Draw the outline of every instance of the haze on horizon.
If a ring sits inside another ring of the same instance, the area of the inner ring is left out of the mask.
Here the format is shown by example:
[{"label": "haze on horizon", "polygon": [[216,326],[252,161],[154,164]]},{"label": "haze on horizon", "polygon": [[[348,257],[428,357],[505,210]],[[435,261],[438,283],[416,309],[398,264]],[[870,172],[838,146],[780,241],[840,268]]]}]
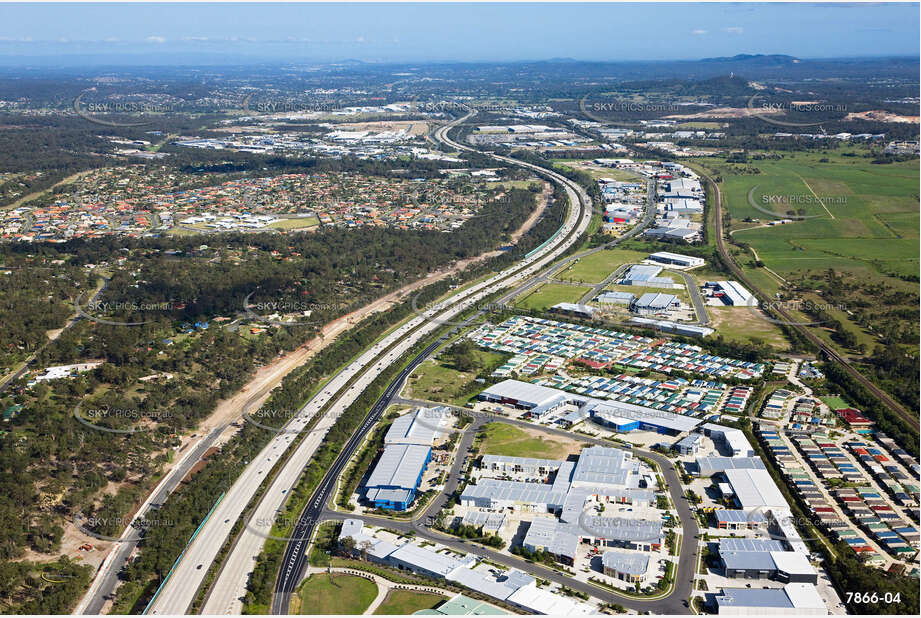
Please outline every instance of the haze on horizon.
[{"label": "haze on horizon", "polygon": [[786,54],[803,58],[878,56],[916,56],[919,38],[919,5],[915,3],[853,4],[524,4],[232,4],[206,3],[198,4],[0,4],[0,60],[7,66],[30,62],[78,64],[82,62],[176,64],[231,62],[341,61],[390,62],[526,61],[559,58],[600,61],[679,60],[740,54]]}]

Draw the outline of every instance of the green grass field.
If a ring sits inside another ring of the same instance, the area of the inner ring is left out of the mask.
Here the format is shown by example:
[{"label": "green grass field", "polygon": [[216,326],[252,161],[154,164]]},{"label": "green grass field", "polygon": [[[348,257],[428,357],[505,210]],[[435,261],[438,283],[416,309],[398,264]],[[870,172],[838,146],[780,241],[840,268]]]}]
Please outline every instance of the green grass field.
[{"label": "green grass field", "polygon": [[[466,388],[475,378],[479,370],[464,372],[458,371],[450,363],[439,360],[428,360],[420,365],[413,373],[407,383],[406,391],[408,396],[457,405],[463,405],[471,394]],[[475,350],[471,353],[477,358],[477,368],[495,367],[500,365],[507,356],[485,350]]]},{"label": "green grass field", "polygon": [[[798,298],[827,305],[829,327],[815,326],[815,334],[847,355],[862,355],[887,342],[896,341],[911,355],[917,352],[917,322],[912,329],[905,329],[904,312],[917,310],[919,259],[919,172],[917,160],[873,165],[865,147],[846,146],[828,151],[781,153],[779,159],[752,159],[744,164],[731,164],[722,159],[698,160],[692,165],[705,170],[711,177],[722,177],[721,190],[724,205],[731,216],[732,243],[749,245],[747,249],[729,244],[729,250],[752,283],[767,294],[794,292]],[[794,216],[807,217],[787,224],[768,226],[767,222]],[[791,310],[794,319],[809,322],[810,316]],[[868,299],[887,299],[875,307]],[[835,320],[842,326],[834,333]],[[757,265],[755,254],[764,266]],[[851,340],[845,347],[845,335]]]},{"label": "green grass field", "polygon": [[374,613],[376,615],[409,615],[421,610],[434,608],[446,599],[440,595],[404,590],[391,590],[383,602]]},{"label": "green grass field", "polygon": [[501,423],[491,423],[484,426],[486,437],[483,441],[480,449],[480,453],[509,456],[545,458],[565,458],[566,450],[562,443],[540,437],[534,437],[521,429],[513,426]]},{"label": "green grass field", "polygon": [[310,576],[302,585],[298,592],[298,597],[300,601],[300,614],[340,615],[345,614],[360,615],[370,606],[377,594],[377,584],[359,576],[328,574],[324,573]]},{"label": "green grass field", "polygon": [[548,283],[541,286],[534,291],[516,301],[515,306],[526,309],[542,310],[546,310],[555,305],[562,302],[569,302],[576,303],[586,293],[592,288],[572,285]]},{"label": "green grass field", "polygon": [[819,398],[828,405],[832,410],[850,407],[850,405],[845,400],[838,396],[823,396]]},{"label": "green grass field", "polygon": [[734,175],[730,166],[713,161],[724,181],[722,188],[725,204],[733,218],[733,229],[743,226],[741,219],[755,218],[765,223],[773,218],[765,210],[783,218],[796,214],[812,218],[788,224],[739,230],[732,237],[737,241],[751,244],[765,263],[780,274],[802,270],[831,268],[869,272],[917,273],[919,265],[918,230],[920,224],[918,193],[919,174],[917,160],[876,166],[864,157],[846,157],[836,152],[826,154],[796,152],[778,160],[762,160],[750,162],[762,172],[754,175]]},{"label": "green grass field", "polygon": [[625,249],[605,249],[580,259],[571,266],[557,275],[557,279],[589,283],[599,283],[623,264],[633,262],[638,262],[648,257],[648,252]]},{"label": "green grass field", "polygon": [[288,230],[293,229],[302,229],[317,226],[319,223],[319,219],[314,216],[309,217],[295,218],[287,218],[281,219],[270,224],[267,227],[275,229],[284,229]]}]

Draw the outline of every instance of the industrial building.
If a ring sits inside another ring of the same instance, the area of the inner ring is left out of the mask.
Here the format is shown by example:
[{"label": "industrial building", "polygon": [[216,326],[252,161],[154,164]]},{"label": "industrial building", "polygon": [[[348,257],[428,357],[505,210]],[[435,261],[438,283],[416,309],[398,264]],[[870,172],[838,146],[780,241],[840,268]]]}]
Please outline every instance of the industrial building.
[{"label": "industrial building", "polygon": [[461,505],[494,509],[513,508],[544,513],[558,513],[564,522],[576,522],[587,501],[596,498],[615,503],[648,506],[655,502],[655,494],[650,488],[654,482],[650,473],[644,470],[644,465],[629,452],[621,449],[596,446],[584,449],[577,462],[485,455],[481,462],[481,470],[505,475],[522,474],[528,477],[545,477],[555,472],[553,483],[539,483],[479,477],[477,484],[468,484],[460,496]]},{"label": "industrial building", "polygon": [[757,615],[800,615],[817,616],[829,614],[826,605],[813,584],[803,583],[788,583],[781,589],[734,588],[730,589],[724,588],[721,593],[715,597],[718,615],[746,616]]},{"label": "industrial building", "polygon": [[734,306],[748,306],[757,307],[758,303],[757,299],[737,281],[707,281],[704,286],[704,290],[714,297],[720,299],[725,305]]},{"label": "industrial building", "polygon": [[674,332],[678,334],[699,337],[706,337],[713,333],[714,329],[707,327],[679,323],[671,321],[636,317],[631,317],[630,322],[640,326],[668,332]]},{"label": "industrial building", "polygon": [[637,297],[633,294],[628,292],[614,291],[609,291],[601,294],[595,298],[595,302],[603,304],[617,304],[630,305]]},{"label": "industrial building", "polygon": [[529,411],[531,417],[537,417],[567,404],[579,406],[581,414],[602,425],[624,432],[639,430],[653,431],[669,435],[676,435],[691,431],[701,423],[701,419],[629,403],[602,400],[571,393],[548,387],[515,380],[506,380],[481,391],[478,400],[493,402]]},{"label": "industrial building", "polygon": [[779,511],[789,509],[788,504],[766,469],[729,469],[724,472],[741,509],[746,510],[760,509],[765,510],[777,509]]},{"label": "industrial building", "polygon": [[676,265],[684,267],[694,267],[704,265],[706,261],[702,258],[663,251],[650,254],[649,259],[656,262]]},{"label": "industrial building", "polygon": [[705,423],[698,428],[705,435],[712,438],[714,442],[718,441],[723,444],[732,457],[755,457],[755,451],[742,430],[712,423]]},{"label": "industrial building", "polygon": [[439,428],[444,425],[451,415],[450,409],[444,406],[439,406],[431,408],[419,407],[416,411],[402,415],[393,421],[384,438],[384,445],[416,445],[431,446],[439,432]]},{"label": "industrial building", "polygon": [[579,538],[572,527],[560,526],[556,520],[544,518],[532,520],[521,546],[531,552],[545,552],[551,555],[558,562],[572,566],[575,558],[579,543]]},{"label": "industrial building", "polygon": [[680,455],[690,455],[697,454],[703,437],[700,433],[694,433],[683,438],[676,443],[674,447]]},{"label": "industrial building", "polygon": [[431,458],[431,446],[407,444],[387,445],[364,486],[366,490],[365,498],[377,508],[400,510],[406,510],[414,498],[424,472]]},{"label": "industrial building", "polygon": [[479,400],[507,405],[520,409],[529,410],[532,416],[540,416],[544,413],[549,412],[565,404],[572,399],[572,395],[556,389],[516,380],[505,380],[484,390],[478,396]]},{"label": "industrial building", "polygon": [[675,287],[674,281],[667,277],[658,277],[663,269],[661,266],[640,264],[631,266],[620,282],[624,285],[656,287]]},{"label": "industrial building", "polygon": [[690,416],[671,413],[642,406],[621,402],[608,402],[594,399],[589,401],[585,407],[589,412],[590,419],[598,423],[622,431],[630,431],[635,421],[638,429],[669,435],[677,435],[691,431],[702,421]]},{"label": "industrial building", "polygon": [[611,576],[624,581],[632,583],[641,582],[647,570],[649,562],[649,556],[641,553],[632,553],[616,551],[606,551],[602,556],[602,564],[605,575]]},{"label": "industrial building", "polygon": [[654,314],[669,310],[680,306],[680,301],[675,295],[650,292],[643,295],[633,303],[631,310],[641,315]]},{"label": "industrial building", "polygon": [[578,522],[567,523],[547,518],[536,518],[530,524],[521,546],[531,552],[547,552],[557,561],[572,566],[580,543],[586,543],[600,547],[615,547],[648,552],[661,550],[664,539],[662,523],[658,521],[593,516],[589,517],[582,516]]},{"label": "industrial building", "polygon": [[759,510],[749,512],[741,510],[716,510],[713,514],[718,529],[733,530],[755,529],[762,526],[765,521],[764,515]]},{"label": "industrial building", "polygon": [[696,475],[702,477],[709,477],[730,469],[766,469],[764,464],[760,457],[703,457],[696,459],[694,465],[689,467],[691,472]]},{"label": "industrial building", "polygon": [[677,178],[664,183],[665,192],[660,196],[664,199],[698,199],[703,196],[703,190],[699,180],[691,178]]},{"label": "industrial building", "polygon": [[773,579],[783,582],[793,582],[817,584],[819,574],[809,561],[808,555],[797,551],[790,551],[782,541],[771,539],[730,538],[721,540],[719,544],[720,560],[727,578],[760,579]]},{"label": "industrial building", "polygon": [[[588,615],[595,613],[590,605],[572,600],[545,590],[538,590],[535,577],[516,569],[501,571],[475,569],[479,559],[473,554],[462,556],[409,542],[398,546],[367,532],[360,520],[345,519],[338,538],[340,543],[346,538],[352,538],[356,554],[360,551],[368,560],[432,578],[447,580],[536,614]],[[484,613],[495,614],[494,608],[488,608]]]},{"label": "industrial building", "polygon": [[556,313],[582,318],[589,319],[594,315],[595,309],[587,305],[574,303],[562,302],[551,307],[550,310]]}]

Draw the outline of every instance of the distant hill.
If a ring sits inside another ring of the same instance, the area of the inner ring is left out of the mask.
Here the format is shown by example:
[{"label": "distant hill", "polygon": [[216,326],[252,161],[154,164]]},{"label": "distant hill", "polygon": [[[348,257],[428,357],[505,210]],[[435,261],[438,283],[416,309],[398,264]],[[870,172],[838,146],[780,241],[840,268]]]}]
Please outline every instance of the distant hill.
[{"label": "distant hill", "polygon": [[750,65],[758,65],[795,64],[800,62],[799,59],[789,55],[775,54],[768,55],[764,54],[739,54],[731,57],[723,57],[703,58],[698,62],[707,63],[740,63]]}]

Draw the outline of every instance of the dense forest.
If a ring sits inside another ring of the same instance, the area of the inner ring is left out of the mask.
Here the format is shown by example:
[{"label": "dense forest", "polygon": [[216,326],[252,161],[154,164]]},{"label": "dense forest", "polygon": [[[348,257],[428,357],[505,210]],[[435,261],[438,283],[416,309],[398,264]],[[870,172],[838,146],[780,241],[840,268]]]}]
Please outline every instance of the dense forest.
[{"label": "dense forest", "polygon": [[[213,409],[218,400],[239,390],[257,365],[269,362],[280,352],[293,349],[311,337],[317,326],[434,270],[502,245],[534,208],[536,193],[518,188],[489,203],[445,242],[445,233],[371,228],[352,230],[332,229],[309,235],[229,235],[210,240],[205,250],[197,238],[83,241],[34,248],[28,254],[18,246],[5,248],[4,262],[65,261],[72,272],[83,274],[78,288],[72,279],[39,278],[27,271],[13,270],[5,282],[18,292],[1,306],[17,347],[34,348],[47,327],[59,327],[72,310],[73,297],[93,285],[80,264],[108,264],[109,276],[94,317],[140,325],[126,326],[81,319],[39,353],[38,366],[99,359],[103,364],[75,377],[27,386],[22,379],[1,395],[1,406],[23,406],[0,433],[0,519],[9,523],[0,530],[0,559],[15,559],[25,551],[56,552],[65,528],[79,516],[91,518],[93,534],[116,536],[177,442],[176,435],[192,428]],[[244,313],[244,300],[253,292],[252,303],[265,302],[271,306],[316,307],[309,326],[269,327]],[[559,225],[561,205],[554,205],[517,247],[480,267],[497,268],[533,247]],[[111,429],[144,429],[127,435],[93,430],[73,419],[76,405],[97,410],[130,410],[132,415],[95,417],[92,423]],[[366,339],[344,339],[348,356],[336,355],[316,367],[311,383],[355,351]],[[48,303],[56,298],[48,315],[20,309]]]}]

